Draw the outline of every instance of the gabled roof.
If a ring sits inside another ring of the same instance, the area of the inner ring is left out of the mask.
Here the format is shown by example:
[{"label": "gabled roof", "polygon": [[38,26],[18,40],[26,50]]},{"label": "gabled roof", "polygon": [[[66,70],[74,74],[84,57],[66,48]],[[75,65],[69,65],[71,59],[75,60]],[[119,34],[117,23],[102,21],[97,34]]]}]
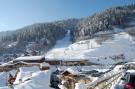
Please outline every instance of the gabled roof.
[{"label": "gabled roof", "polygon": [[1,65],[0,66],[7,66],[14,65],[12,61],[8,61],[10,62],[4,63]]},{"label": "gabled roof", "polygon": [[78,72],[77,68],[67,68],[62,74],[66,73],[67,72],[74,75],[78,75],[79,74],[79,70]]},{"label": "gabled roof", "polygon": [[19,57],[13,60],[14,61],[20,61],[33,60],[41,60],[45,58],[44,56],[25,56],[23,57]]},{"label": "gabled roof", "polygon": [[133,75],[135,75],[135,70],[131,69],[133,70],[127,70],[127,73],[129,73]]},{"label": "gabled roof", "polygon": [[39,65],[41,66],[48,66],[49,68],[50,65],[48,63],[44,62]]}]

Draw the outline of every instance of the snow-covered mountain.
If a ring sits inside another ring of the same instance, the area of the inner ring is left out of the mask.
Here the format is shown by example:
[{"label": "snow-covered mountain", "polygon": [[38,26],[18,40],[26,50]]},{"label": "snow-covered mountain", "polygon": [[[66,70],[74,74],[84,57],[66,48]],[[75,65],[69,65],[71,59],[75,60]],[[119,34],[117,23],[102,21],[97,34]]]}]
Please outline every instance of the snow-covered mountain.
[{"label": "snow-covered mountain", "polygon": [[[39,54],[44,53],[51,49],[54,46],[58,48],[58,46],[62,46],[61,49],[65,46],[70,45],[68,44],[75,43],[64,49],[66,50],[64,52],[64,53],[68,53],[73,48],[73,52],[74,51],[72,59],[77,57],[82,58],[86,56],[89,52],[87,54],[86,50],[85,51],[85,56],[84,54],[82,55],[78,54],[80,51],[80,49],[83,53],[85,48],[86,49],[92,50],[91,51],[95,49],[90,49],[91,48],[97,48],[99,49],[101,45],[100,41],[105,40],[106,40],[106,37],[105,36],[102,40],[101,32],[102,33],[105,34],[110,34],[110,32],[114,30],[113,27],[117,25],[117,26],[122,27],[124,28],[129,26],[128,23],[130,23],[134,20],[135,14],[135,6],[133,3],[132,5],[122,6],[121,6],[110,8],[102,12],[94,14],[94,15],[88,17],[77,19],[71,19],[58,21],[46,23],[39,23],[27,26],[17,30],[8,32],[0,32],[0,56],[3,56],[3,54],[18,54],[27,53],[26,51],[30,49],[30,51],[34,49],[35,51],[39,52]],[[57,43],[55,42],[61,39],[62,39],[67,31],[68,30],[70,30],[70,36],[66,37],[72,41],[67,43],[66,43],[62,41],[61,43],[57,42],[58,43],[62,45],[56,45],[55,44]],[[133,26],[133,24],[130,24],[130,26]],[[97,37],[97,35],[99,38],[98,37],[96,40],[95,37]],[[99,35],[100,37],[101,35],[101,39],[99,39],[100,38]],[[104,42],[101,44],[105,44]],[[75,48],[73,47],[77,47],[78,48]],[[70,55],[67,56],[70,57]],[[62,54],[65,55],[67,54]]]},{"label": "snow-covered mountain", "polygon": [[113,64],[118,62],[129,61],[133,61],[135,58],[135,54],[134,56],[135,50],[135,37],[130,35],[126,30],[127,29],[122,29],[114,27],[114,31],[102,32],[97,33],[97,37],[95,37],[92,39],[79,41],[72,44],[70,41],[70,36],[69,31],[66,35],[62,40],[57,41],[57,43],[53,49],[49,51],[46,55],[46,58],[51,59],[74,60],[87,59],[92,62],[102,64]]},{"label": "snow-covered mountain", "polygon": [[[115,73],[123,68],[123,65],[120,65],[121,67],[112,65],[120,62],[135,61],[135,5],[128,5],[130,6],[116,7],[108,9],[103,12],[96,14],[92,16],[80,19],[72,19],[48,23],[44,23],[34,24],[23,28],[19,30],[7,33],[0,33],[4,35],[0,39],[0,55],[5,53],[5,55],[0,56],[4,63],[6,57],[8,61],[14,59],[19,56],[25,52],[23,56],[31,56],[27,53],[31,51],[34,52],[38,51],[43,53],[48,60],[64,60],[68,61],[72,60],[87,60],[92,63],[101,64],[101,65],[71,66],[57,66],[49,65],[50,69],[46,71],[41,71],[38,64],[38,68],[33,66],[28,68],[29,67],[19,67],[17,70],[17,74],[16,79],[12,86],[7,86],[7,80],[10,74],[15,74],[14,70],[6,72],[2,71],[0,74],[0,89],[12,89],[10,88],[19,89],[52,89],[50,86],[51,81],[50,77],[52,76],[50,72],[53,74],[55,74],[54,72],[66,71],[72,74],[77,74],[85,72],[89,72],[93,70],[97,71],[100,75],[98,77],[102,74],[104,79],[108,77],[112,77],[112,74],[115,75]],[[1,62],[2,69],[4,64]],[[84,73],[83,75],[90,76]],[[81,88],[74,88],[77,89],[83,89]],[[18,56],[17,53],[21,53]],[[37,55],[35,52],[33,55]],[[106,72],[109,72],[106,76]],[[7,54],[10,55],[11,56],[7,56]],[[103,79],[101,78],[100,82]],[[11,62],[6,63],[7,64]],[[61,76],[56,76],[59,77]],[[113,67],[114,66],[114,70]],[[84,85],[83,88],[84,89]]]}]

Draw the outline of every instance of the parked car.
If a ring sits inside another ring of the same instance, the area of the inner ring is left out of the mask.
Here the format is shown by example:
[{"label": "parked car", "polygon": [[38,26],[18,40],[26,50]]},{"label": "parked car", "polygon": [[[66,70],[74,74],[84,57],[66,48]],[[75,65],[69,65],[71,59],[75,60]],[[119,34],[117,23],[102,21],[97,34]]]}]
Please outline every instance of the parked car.
[{"label": "parked car", "polygon": [[123,89],[135,89],[135,70],[128,70],[125,74],[121,79],[121,85]]}]

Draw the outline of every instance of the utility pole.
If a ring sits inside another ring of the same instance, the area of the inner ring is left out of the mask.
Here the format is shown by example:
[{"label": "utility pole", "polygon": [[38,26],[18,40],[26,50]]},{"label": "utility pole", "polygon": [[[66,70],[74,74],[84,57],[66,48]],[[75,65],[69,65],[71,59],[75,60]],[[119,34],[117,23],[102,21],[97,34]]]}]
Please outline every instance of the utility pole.
[{"label": "utility pole", "polygon": [[8,86],[8,75],[6,70],[6,86]]}]

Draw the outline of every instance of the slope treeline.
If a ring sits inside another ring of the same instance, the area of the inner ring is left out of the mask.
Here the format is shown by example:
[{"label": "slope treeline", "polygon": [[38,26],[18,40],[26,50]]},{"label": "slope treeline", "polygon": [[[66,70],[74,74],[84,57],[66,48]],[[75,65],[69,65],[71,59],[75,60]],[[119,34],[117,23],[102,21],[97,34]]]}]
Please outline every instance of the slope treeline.
[{"label": "slope treeline", "polygon": [[128,6],[115,7],[108,9],[103,12],[95,14],[92,16],[85,18],[81,21],[79,23],[76,30],[73,33],[73,41],[76,41],[88,39],[92,38],[94,34],[100,31],[102,31],[113,30],[113,26],[117,25],[118,26],[124,27],[125,24],[130,22],[131,21],[134,16],[135,18],[135,5],[133,4]]},{"label": "slope treeline", "polygon": [[[2,34],[4,35],[1,35],[0,43],[0,47],[1,47],[0,49],[3,49],[3,48],[7,49],[7,46],[12,43],[15,42],[17,43],[15,47],[15,49],[19,49],[20,51],[20,47],[22,49],[24,49],[28,42],[34,42],[41,45],[41,46],[45,46],[48,49],[55,45],[56,41],[63,38],[65,35],[68,29],[69,30],[74,30],[76,25],[78,21],[77,19],[69,19],[67,20],[58,21],[47,23],[38,23],[24,27],[20,29],[14,30],[16,31],[1,32],[0,34]],[[11,48],[10,48],[10,49],[14,50]]]}]

